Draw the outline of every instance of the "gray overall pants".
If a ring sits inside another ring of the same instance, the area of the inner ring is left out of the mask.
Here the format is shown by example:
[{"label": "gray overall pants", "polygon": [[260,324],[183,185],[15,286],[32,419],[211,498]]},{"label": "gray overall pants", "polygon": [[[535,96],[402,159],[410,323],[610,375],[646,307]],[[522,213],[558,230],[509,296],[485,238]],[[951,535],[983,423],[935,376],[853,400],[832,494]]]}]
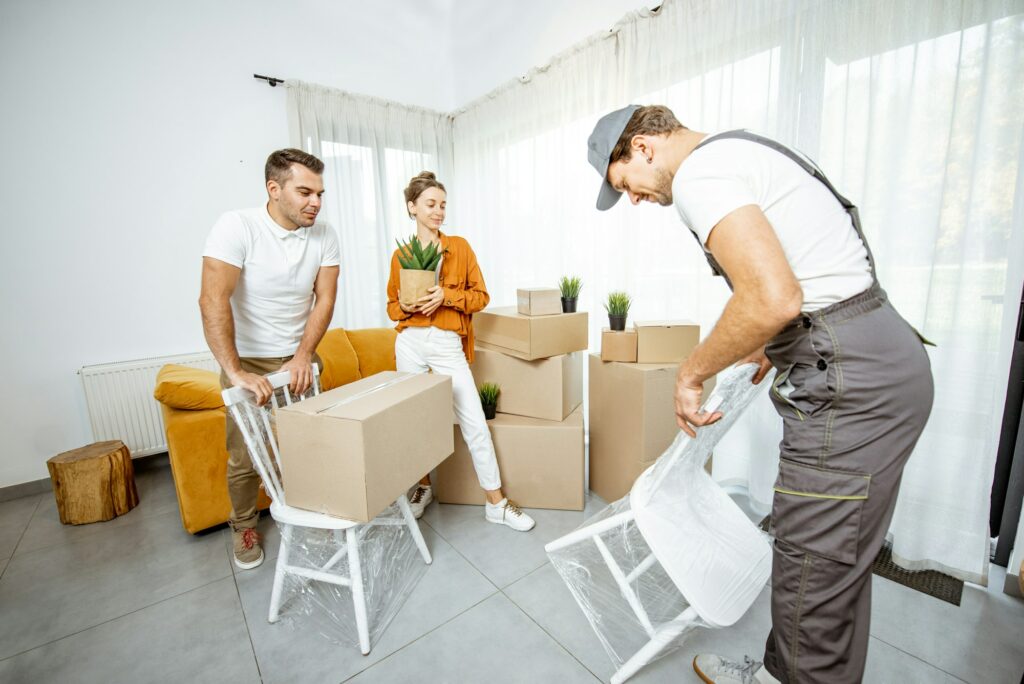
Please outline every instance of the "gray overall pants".
[{"label": "gray overall pants", "polygon": [[[928,358],[919,335],[893,308],[876,278],[873,258],[862,231],[856,208],[835,190],[819,169],[780,144],[744,131],[734,131],[715,136],[707,144],[726,137],[747,139],[768,146],[793,160],[827,187],[848,212],[868,254],[874,284],[867,291],[826,308],[798,316],[767,344],[765,352],[777,371],[770,397],[785,423],[772,511],[775,537],[771,586],[772,629],[766,643],[765,668],[783,683],[851,684],[862,681],[869,639],[872,564],[883,543],[891,520],[903,469],[929,417],[933,398],[933,382]],[[713,269],[721,270],[709,254]]]}]

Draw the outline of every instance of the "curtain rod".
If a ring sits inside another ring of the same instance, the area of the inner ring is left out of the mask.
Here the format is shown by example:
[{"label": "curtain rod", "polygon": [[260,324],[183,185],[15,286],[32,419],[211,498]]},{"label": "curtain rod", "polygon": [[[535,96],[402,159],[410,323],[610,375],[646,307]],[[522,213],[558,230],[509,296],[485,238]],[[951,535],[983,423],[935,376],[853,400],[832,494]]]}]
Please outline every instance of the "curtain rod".
[{"label": "curtain rod", "polygon": [[254,79],[262,80],[266,81],[270,87],[275,87],[279,84],[283,84],[286,82],[282,79],[257,74],[253,74]]}]

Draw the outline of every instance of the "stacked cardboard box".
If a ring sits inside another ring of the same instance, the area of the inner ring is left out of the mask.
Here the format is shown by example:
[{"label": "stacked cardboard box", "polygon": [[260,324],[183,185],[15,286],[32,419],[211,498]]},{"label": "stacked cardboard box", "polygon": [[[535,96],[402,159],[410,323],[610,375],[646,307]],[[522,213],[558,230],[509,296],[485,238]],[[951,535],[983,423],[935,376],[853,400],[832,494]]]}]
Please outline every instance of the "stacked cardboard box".
[{"label": "stacked cardboard box", "polygon": [[[583,354],[587,347],[587,313],[549,313],[523,314],[518,307],[488,309],[474,315],[476,346],[472,370],[476,384],[495,383],[501,387],[496,418],[488,422],[497,457],[504,492],[523,507],[583,510],[585,481],[584,425],[582,411]],[[455,453],[439,466],[434,489],[441,503],[482,504],[484,500],[467,446],[457,425],[454,429]],[[533,290],[520,292],[519,303],[528,311],[550,311],[550,293]]]},{"label": "stacked cardboard box", "polygon": [[[700,330],[695,324],[680,322],[638,323],[633,331],[619,332],[606,331],[602,337],[602,353],[589,355],[590,489],[609,502],[617,501],[629,492],[636,478],[662,454],[678,433],[674,404],[675,383],[679,363],[689,355],[699,342]],[[705,394],[710,392],[715,382],[712,378],[705,385]]]},{"label": "stacked cardboard box", "polygon": [[700,325],[687,321],[651,321],[635,323],[633,329],[622,331],[615,331],[605,328],[602,333],[601,360],[610,361],[644,363],[678,363],[685,359],[700,340]]}]

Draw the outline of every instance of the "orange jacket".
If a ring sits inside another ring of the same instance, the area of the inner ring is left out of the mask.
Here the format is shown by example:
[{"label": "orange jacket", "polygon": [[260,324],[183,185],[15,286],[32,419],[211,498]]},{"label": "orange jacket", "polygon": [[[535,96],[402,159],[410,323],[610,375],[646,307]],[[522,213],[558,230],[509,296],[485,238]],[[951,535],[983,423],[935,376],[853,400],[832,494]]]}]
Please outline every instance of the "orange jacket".
[{"label": "orange jacket", "polygon": [[390,319],[398,322],[396,328],[399,332],[408,327],[436,327],[440,329],[454,331],[462,337],[463,349],[469,362],[473,362],[473,341],[472,314],[485,308],[489,302],[489,295],[475,255],[468,242],[463,237],[449,236],[439,232],[443,255],[440,268],[439,282],[445,294],[442,304],[430,317],[420,313],[411,314],[402,310],[398,300],[400,264],[397,257],[398,249],[393,253],[387,287],[387,309]]}]

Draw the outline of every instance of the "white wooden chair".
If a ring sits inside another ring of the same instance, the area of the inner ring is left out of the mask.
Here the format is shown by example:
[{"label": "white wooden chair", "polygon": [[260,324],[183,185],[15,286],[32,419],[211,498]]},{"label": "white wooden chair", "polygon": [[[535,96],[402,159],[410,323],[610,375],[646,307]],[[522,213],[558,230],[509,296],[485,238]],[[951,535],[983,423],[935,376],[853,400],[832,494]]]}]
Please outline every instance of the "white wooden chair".
[{"label": "white wooden chair", "polygon": [[[364,655],[370,652],[369,632],[359,548],[360,540],[371,525],[406,525],[425,563],[430,564],[432,559],[405,494],[396,501],[403,518],[378,518],[365,524],[292,507],[287,504],[280,476],[280,454],[268,411],[254,403],[252,393],[240,387],[231,387],[222,392],[225,405],[240,428],[253,463],[271,500],[270,515],[282,527],[281,544],[277,560],[268,618],[271,623],[278,621],[285,576],[290,574],[302,578],[304,582],[317,581],[351,588],[360,650]],[[318,567],[303,567],[290,563],[290,532],[293,527],[310,528],[332,531],[340,548],[327,562]],[[285,404],[289,405],[304,397],[294,397],[289,390],[290,374],[287,370],[266,375],[275,391],[271,401],[275,410],[279,405],[278,394],[282,395]],[[319,367],[313,363],[313,395],[319,394]],[[349,571],[347,575],[337,572],[336,567],[347,555]]]},{"label": "white wooden chair", "polygon": [[[703,410],[709,414],[724,408],[724,418],[717,423],[700,429],[694,441],[681,431],[662,457],[636,480],[629,495],[607,507],[576,530],[547,544],[544,548],[618,668],[609,681],[622,684],[695,627],[726,627],[736,622],[755,600],[770,575],[771,553],[767,540],[704,470],[704,463],[716,443],[761,389],[749,382],[757,367],[748,365],[724,371]],[[627,642],[641,646],[624,651],[625,641],[613,645],[611,641],[627,633]],[[646,578],[646,605],[640,589]],[[662,578],[651,583],[650,576]]]}]

